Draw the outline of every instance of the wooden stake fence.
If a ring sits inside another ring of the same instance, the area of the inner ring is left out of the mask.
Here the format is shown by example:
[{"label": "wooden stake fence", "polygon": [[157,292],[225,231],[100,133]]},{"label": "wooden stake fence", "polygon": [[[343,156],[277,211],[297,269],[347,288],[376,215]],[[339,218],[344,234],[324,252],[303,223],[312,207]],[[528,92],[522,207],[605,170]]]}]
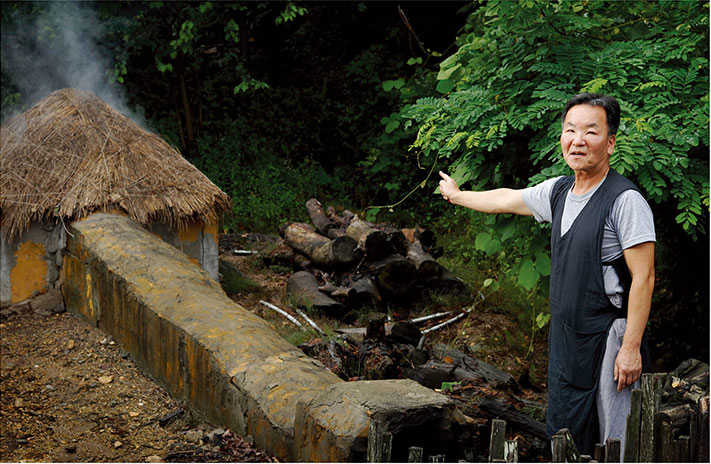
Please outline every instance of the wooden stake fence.
[{"label": "wooden stake fence", "polygon": [[[579,453],[568,429],[562,429],[552,437],[552,462],[709,462],[709,395],[704,396],[699,399],[689,418],[689,435],[681,435],[675,438],[673,424],[671,418],[660,411],[661,398],[667,374],[642,374],[641,389],[633,389],[631,393],[631,408],[627,420],[624,454],[622,454],[620,439],[609,438],[605,443],[596,444],[592,456]],[[493,463],[518,462],[518,441],[506,440],[506,420],[492,419],[489,440],[489,456],[488,461]],[[392,434],[384,430],[379,421],[372,421],[369,430],[367,458],[369,462],[390,462],[393,438]],[[422,447],[409,447],[408,462],[423,462],[425,454]],[[428,462],[447,462],[444,455],[428,455]]]}]

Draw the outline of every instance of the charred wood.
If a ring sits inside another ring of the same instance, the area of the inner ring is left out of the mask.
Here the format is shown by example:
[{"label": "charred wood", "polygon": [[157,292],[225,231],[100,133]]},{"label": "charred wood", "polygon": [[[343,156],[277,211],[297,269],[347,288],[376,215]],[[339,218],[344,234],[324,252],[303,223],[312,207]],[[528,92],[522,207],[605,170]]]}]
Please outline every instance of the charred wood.
[{"label": "charred wood", "polygon": [[302,223],[292,223],[285,227],[283,231],[283,236],[287,244],[305,255],[316,265],[329,267],[354,261],[358,255],[355,250],[356,244],[354,240],[348,237],[339,237],[335,239],[330,239],[316,232],[313,227]]},{"label": "charred wood", "polygon": [[320,202],[313,197],[306,202],[306,209],[313,223],[321,234],[328,236],[330,230],[338,228],[338,225],[334,224],[326,215]]},{"label": "charred wood", "polygon": [[346,230],[346,234],[357,242],[359,249],[363,251],[366,258],[372,261],[380,259],[394,252],[387,233],[377,229],[372,223],[362,220],[358,216],[354,216]]},{"label": "charred wood", "polygon": [[368,265],[368,269],[375,277],[378,287],[385,295],[398,302],[404,302],[408,300],[414,283],[415,266],[402,256],[397,254],[393,254],[381,260]]},{"label": "charred wood", "polygon": [[418,239],[408,244],[406,257],[416,268],[416,275],[418,280],[424,281],[428,281],[431,279],[438,279],[442,274],[442,268],[433,257],[424,251],[422,245]]},{"label": "charred wood", "polygon": [[287,281],[286,288],[287,294],[297,300],[300,304],[313,307],[314,309],[328,313],[332,313],[341,309],[342,305],[338,302],[318,290],[319,287],[318,282],[312,274],[306,271],[300,271],[291,275]]},{"label": "charred wood", "polygon": [[511,405],[504,403],[492,398],[486,398],[479,403],[479,408],[493,417],[497,417],[505,420],[510,425],[517,429],[531,434],[543,440],[547,440],[545,428],[545,424],[536,420],[517,410]]},{"label": "charred wood", "polygon": [[378,306],[382,300],[380,293],[373,280],[368,275],[362,275],[356,279],[352,279],[348,286],[350,288],[356,291],[356,304],[359,306],[369,305]]}]

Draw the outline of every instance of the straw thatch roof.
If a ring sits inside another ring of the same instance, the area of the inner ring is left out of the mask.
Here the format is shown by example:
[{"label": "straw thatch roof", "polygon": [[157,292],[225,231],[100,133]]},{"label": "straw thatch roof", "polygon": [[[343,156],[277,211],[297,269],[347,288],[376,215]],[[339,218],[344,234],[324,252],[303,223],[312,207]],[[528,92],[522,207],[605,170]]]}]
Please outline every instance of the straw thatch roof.
[{"label": "straw thatch roof", "polygon": [[161,222],[182,228],[191,220],[216,221],[221,214],[231,209],[231,199],[159,136],[148,132],[92,94],[74,89],[63,89],[54,92],[24,113],[13,117],[0,127],[0,207],[3,236],[7,241],[18,235],[34,221],[58,218],[69,220],[83,217],[92,212],[119,209],[141,224]]}]

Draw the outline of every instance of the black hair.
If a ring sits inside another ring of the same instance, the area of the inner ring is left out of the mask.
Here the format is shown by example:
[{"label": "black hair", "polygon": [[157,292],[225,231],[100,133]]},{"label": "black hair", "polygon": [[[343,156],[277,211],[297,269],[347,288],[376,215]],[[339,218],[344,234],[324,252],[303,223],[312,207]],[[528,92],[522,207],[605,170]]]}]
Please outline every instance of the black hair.
[{"label": "black hair", "polygon": [[620,108],[619,104],[615,98],[609,95],[596,94],[590,93],[581,93],[571,98],[567,103],[563,111],[560,124],[564,124],[567,113],[571,107],[584,104],[601,107],[605,110],[608,129],[608,136],[616,134],[620,121]]}]

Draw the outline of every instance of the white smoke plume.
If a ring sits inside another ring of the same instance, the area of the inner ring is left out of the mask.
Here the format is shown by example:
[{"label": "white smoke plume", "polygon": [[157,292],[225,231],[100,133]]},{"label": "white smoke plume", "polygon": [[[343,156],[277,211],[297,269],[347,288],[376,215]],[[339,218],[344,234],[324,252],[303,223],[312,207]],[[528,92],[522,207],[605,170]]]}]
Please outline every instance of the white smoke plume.
[{"label": "white smoke plume", "polygon": [[129,108],[124,88],[115,79],[113,71],[113,58],[111,53],[103,44],[102,26],[94,11],[83,2],[54,1],[41,4],[45,12],[30,21],[3,21],[4,26],[0,32],[1,65],[4,78],[19,90],[26,107],[16,109],[20,111],[28,108],[57,89],[72,87],[91,92],[141,126],[147,127],[142,111]]}]

